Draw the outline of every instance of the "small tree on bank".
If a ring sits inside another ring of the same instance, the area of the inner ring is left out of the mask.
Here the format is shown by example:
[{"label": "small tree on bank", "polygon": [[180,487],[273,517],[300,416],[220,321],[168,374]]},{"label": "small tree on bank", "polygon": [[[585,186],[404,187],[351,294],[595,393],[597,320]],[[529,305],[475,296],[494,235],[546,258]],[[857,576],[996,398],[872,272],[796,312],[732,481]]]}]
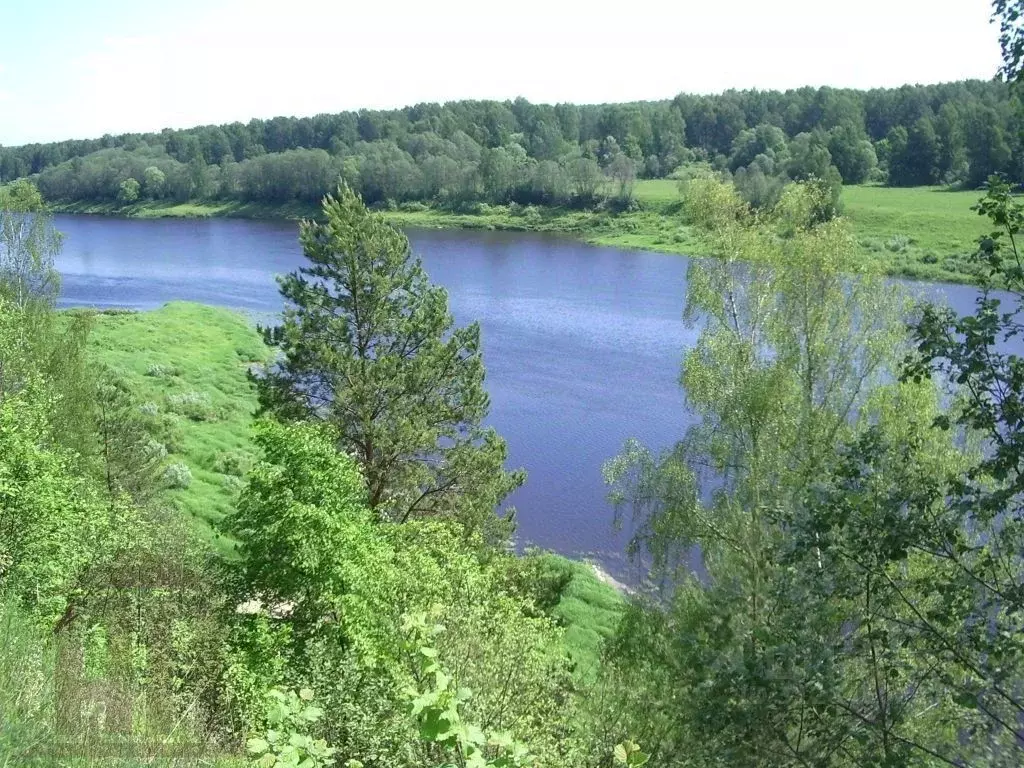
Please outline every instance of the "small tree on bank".
[{"label": "small tree on bank", "polygon": [[489,528],[499,519],[494,515],[497,505],[526,479],[523,471],[505,472],[506,444],[492,429],[481,426],[490,405],[485,389],[479,324],[455,329],[445,290],[430,283],[406,236],[366,209],[360,197],[344,185],[323,201],[323,221],[303,221],[299,237],[309,264],[278,280],[286,303],[283,326],[265,331],[266,339],[281,348],[281,362],[258,380],[261,407],[280,418],[324,420],[336,428],[339,448],[356,457],[367,480],[369,505],[385,520],[400,521],[423,516],[454,516],[470,527]]}]

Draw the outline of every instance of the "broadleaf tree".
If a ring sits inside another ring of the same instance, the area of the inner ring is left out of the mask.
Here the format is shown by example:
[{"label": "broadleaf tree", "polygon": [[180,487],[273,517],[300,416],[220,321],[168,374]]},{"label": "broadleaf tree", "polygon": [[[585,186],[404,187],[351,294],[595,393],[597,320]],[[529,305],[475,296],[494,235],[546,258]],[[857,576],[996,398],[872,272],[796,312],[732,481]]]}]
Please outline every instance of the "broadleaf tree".
[{"label": "broadleaf tree", "polygon": [[[634,549],[672,588],[668,601],[636,608],[612,646],[604,675],[612,690],[640,684],[654,714],[642,717],[595,697],[603,718],[622,725],[614,735],[635,734],[649,744],[660,762],[679,765],[862,765],[897,752],[878,745],[858,718],[884,717],[888,733],[908,738],[904,723],[928,724],[942,711],[920,697],[902,703],[897,713],[862,695],[869,672],[880,668],[865,660],[858,620],[866,613],[851,594],[827,593],[837,570],[822,571],[832,552],[821,555],[813,534],[820,519],[807,513],[807,500],[837,463],[836,449],[872,423],[891,431],[928,430],[929,418],[896,427],[907,403],[927,402],[930,383],[895,385],[893,373],[908,348],[903,320],[904,298],[875,275],[857,271],[853,241],[843,220],[822,221],[817,213],[830,192],[815,183],[791,185],[772,213],[753,213],[728,186],[714,179],[697,179],[687,186],[687,205],[695,224],[703,227],[719,259],[692,265],[688,278],[687,317],[703,325],[695,347],[685,356],[681,378],[696,423],[674,448],[657,455],[634,441],[605,467],[615,501],[633,508],[635,522]],[[795,529],[808,531],[797,569],[789,559]],[[894,692],[913,685],[901,667],[887,678]],[[675,761],[685,747],[689,762]]]}]

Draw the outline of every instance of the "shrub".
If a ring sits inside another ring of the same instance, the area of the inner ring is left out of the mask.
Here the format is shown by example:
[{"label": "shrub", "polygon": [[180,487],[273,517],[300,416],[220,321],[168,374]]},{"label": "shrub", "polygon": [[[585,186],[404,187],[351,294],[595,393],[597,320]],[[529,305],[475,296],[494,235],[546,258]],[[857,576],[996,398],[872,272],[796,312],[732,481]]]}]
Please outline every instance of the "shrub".
[{"label": "shrub", "polygon": [[885,248],[890,251],[896,253],[902,253],[911,245],[912,241],[907,235],[897,234],[890,237],[885,243]]},{"label": "shrub", "polygon": [[429,206],[423,202],[417,201],[406,201],[399,205],[399,210],[412,213],[422,212],[429,210]]},{"label": "shrub", "polygon": [[539,210],[534,205],[527,205],[522,211],[522,217],[527,224],[532,225],[536,225],[542,222],[542,216]]},{"label": "shrub", "polygon": [[243,476],[249,467],[250,462],[247,456],[241,452],[233,451],[227,451],[217,455],[212,464],[213,471],[226,475]]},{"label": "shrub", "polygon": [[164,444],[154,439],[150,439],[146,442],[145,451],[146,456],[159,460],[166,458],[168,454],[168,450]]},{"label": "shrub", "polygon": [[313,692],[305,688],[297,692],[274,687],[269,691],[266,708],[266,719],[269,727],[265,732],[251,737],[247,742],[247,750],[261,768],[301,766],[301,768],[324,768],[335,763],[331,759],[336,751],[323,740],[311,737],[307,733],[323,715],[323,710],[312,704]]},{"label": "shrub", "polygon": [[[326,713],[323,736],[343,754],[362,759],[373,755],[375,765],[419,766],[431,759],[422,745],[413,750],[415,721],[403,712],[405,692],[417,674],[416,659],[396,642],[404,615],[430,611],[446,627],[438,660],[457,675],[460,686],[475,691],[465,715],[481,723],[505,723],[513,738],[529,742],[532,751],[549,762],[573,744],[569,693],[572,683],[559,629],[510,583],[509,569],[501,565],[507,556],[494,553],[481,559],[482,542],[451,521],[417,520],[402,524],[381,524],[367,507],[365,485],[352,458],[337,451],[330,434],[310,425],[261,424],[256,438],[266,457],[251,472],[235,511],[224,520],[223,531],[240,542],[235,583],[245,585],[234,598],[237,604],[256,598],[271,606],[287,606],[287,620],[266,624],[274,615],[241,616],[234,646],[246,662],[231,682],[240,700],[251,700],[254,686],[314,687]],[[285,624],[289,637],[282,648],[282,636],[271,628]]]},{"label": "shrub", "polygon": [[241,490],[245,485],[242,478],[232,475],[224,475],[221,481],[221,486],[230,492],[235,493]]},{"label": "shrub", "polygon": [[149,401],[139,405],[139,412],[146,416],[153,417],[159,415],[159,408],[156,403]]},{"label": "shrub", "polygon": [[179,375],[179,370],[173,366],[167,366],[160,364],[152,364],[147,368],[146,375],[155,378],[167,378],[177,376]]},{"label": "shrub", "polygon": [[206,393],[195,391],[168,395],[167,400],[168,409],[174,413],[184,416],[194,421],[210,421],[215,420],[217,416],[211,405],[210,398]]},{"label": "shrub", "polygon": [[169,488],[174,489],[186,489],[191,485],[192,479],[192,475],[188,466],[182,463],[174,463],[167,466],[164,471],[163,476],[164,480]]}]

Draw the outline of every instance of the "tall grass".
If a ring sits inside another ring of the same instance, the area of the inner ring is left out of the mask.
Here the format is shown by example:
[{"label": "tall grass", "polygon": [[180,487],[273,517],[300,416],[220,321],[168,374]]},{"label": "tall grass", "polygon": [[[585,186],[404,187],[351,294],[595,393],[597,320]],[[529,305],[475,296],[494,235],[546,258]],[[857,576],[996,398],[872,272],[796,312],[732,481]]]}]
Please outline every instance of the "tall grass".
[{"label": "tall grass", "polygon": [[162,692],[116,674],[118,663],[98,664],[81,637],[55,637],[49,629],[41,626],[12,599],[0,596],[0,768],[19,766],[61,766],[141,768],[145,766],[227,766],[241,764],[235,756],[213,747],[196,729],[187,712],[168,715],[161,713]]},{"label": "tall grass", "polygon": [[604,641],[614,635],[627,606],[625,597],[613,587],[601,581],[590,564],[569,559],[553,553],[534,554],[539,559],[543,572],[556,576],[563,585],[557,602],[550,611],[553,618],[564,627],[564,642],[566,649],[576,666],[577,673],[584,679],[591,679],[598,670]]},{"label": "tall grass", "polygon": [[172,302],[155,311],[130,314],[99,314],[89,340],[91,355],[123,376],[149,411],[158,412],[163,426],[160,439],[168,453],[168,465],[176,467],[169,497],[193,521],[199,532],[225,554],[230,552],[230,543],[215,536],[213,524],[233,506],[239,487],[237,465],[245,466],[251,459],[250,428],[257,403],[255,393],[246,375],[250,367],[266,361],[270,352],[247,317],[231,310],[185,302]]},{"label": "tall grass", "polygon": [[51,647],[10,598],[0,596],[0,766],[24,765],[31,756],[44,750],[51,740],[54,717],[54,657]]}]

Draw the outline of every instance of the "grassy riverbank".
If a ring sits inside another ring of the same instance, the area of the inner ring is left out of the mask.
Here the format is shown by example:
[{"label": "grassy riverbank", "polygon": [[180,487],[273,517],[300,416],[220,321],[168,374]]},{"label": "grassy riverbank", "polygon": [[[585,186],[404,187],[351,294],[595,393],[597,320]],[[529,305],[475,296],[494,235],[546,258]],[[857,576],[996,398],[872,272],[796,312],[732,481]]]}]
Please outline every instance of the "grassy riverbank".
[{"label": "grassy riverbank", "polygon": [[50,207],[56,213],[99,215],[139,218],[209,218],[298,219],[316,215],[320,207],[296,201],[286,204],[277,204],[231,201],[192,201],[181,203],[170,201],[154,201],[150,200],[128,205],[112,202],[54,202]]},{"label": "grassy riverbank", "polygon": [[[230,544],[216,535],[213,524],[233,506],[242,483],[242,475],[256,456],[250,438],[257,398],[245,374],[250,365],[267,360],[268,350],[247,317],[227,309],[186,302],[174,302],[150,312],[108,313],[98,314],[90,338],[90,350],[97,360],[111,367],[126,379],[140,400],[160,413],[169,462],[186,465],[192,478],[188,487],[169,490],[169,497],[221,554],[230,553]],[[542,571],[560,579],[563,585],[552,614],[565,628],[565,648],[577,663],[580,674],[591,674],[596,668],[602,640],[611,635],[626,606],[621,592],[600,580],[591,566],[553,554],[541,555]]]},{"label": "grassy riverbank", "polygon": [[[970,209],[982,193],[975,191],[950,191],[941,187],[899,188],[854,186],[843,189],[843,214],[848,217],[863,256],[886,274],[930,280],[968,282],[977,280],[969,262],[978,237],[986,230],[983,220]],[[640,209],[621,213],[529,206],[475,206],[471,212],[456,212],[415,202],[383,212],[394,224],[405,227],[477,229],[561,233],[592,244],[699,256],[707,251],[697,234],[685,222],[677,183],[669,180],[644,180],[637,183],[635,193]],[[125,207],[112,203],[54,205],[56,212],[116,215],[145,218],[180,217],[300,218],[317,214],[318,207],[296,202],[285,205],[231,202],[196,202],[182,203],[148,202]]]},{"label": "grassy riverbank", "polygon": [[252,460],[251,427],[257,398],[246,376],[248,366],[267,360],[269,351],[246,316],[225,309],[184,302],[174,302],[152,312],[98,315],[90,338],[90,350],[97,360],[123,375],[141,402],[157,412],[162,426],[161,440],[168,450],[168,463],[185,465],[192,479],[186,487],[169,490],[170,499],[223,554],[230,546],[218,538],[211,525],[234,504],[242,474]]}]

